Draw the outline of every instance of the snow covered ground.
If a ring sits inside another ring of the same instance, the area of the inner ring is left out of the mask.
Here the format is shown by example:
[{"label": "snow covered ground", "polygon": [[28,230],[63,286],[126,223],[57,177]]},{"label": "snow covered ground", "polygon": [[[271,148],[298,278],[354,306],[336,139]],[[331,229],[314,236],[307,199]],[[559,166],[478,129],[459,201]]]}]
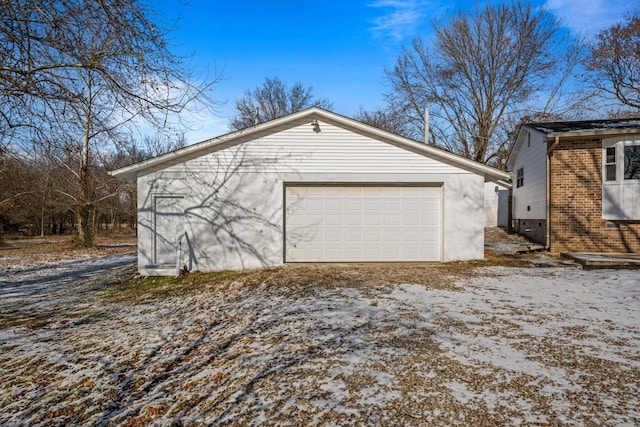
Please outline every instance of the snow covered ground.
[{"label": "snow covered ground", "polygon": [[[130,264],[132,255],[119,255],[109,259],[78,261],[68,267],[88,273],[71,281],[48,280],[28,270],[0,278],[0,424],[191,425],[462,425],[640,425],[640,271],[604,270],[585,271],[570,267],[492,267],[434,270],[434,285],[445,274],[447,286],[435,286],[424,280],[383,285],[373,280],[332,287],[320,266],[316,283],[280,285],[263,275],[257,282],[242,275],[225,285],[213,283],[173,294],[129,300],[109,298],[118,290],[99,278]],[[62,271],[52,270],[53,277],[64,277]]]}]

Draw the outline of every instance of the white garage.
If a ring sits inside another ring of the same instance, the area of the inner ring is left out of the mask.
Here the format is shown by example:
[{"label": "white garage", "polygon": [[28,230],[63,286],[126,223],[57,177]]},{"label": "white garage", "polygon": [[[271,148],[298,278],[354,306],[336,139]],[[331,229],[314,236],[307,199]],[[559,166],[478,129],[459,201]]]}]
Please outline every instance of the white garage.
[{"label": "white garage", "polygon": [[212,271],[266,267],[298,262],[441,262],[484,258],[485,182],[510,179],[507,173],[439,149],[319,108],[309,109],[198,143],[112,172],[116,176],[136,180],[138,192],[138,266],[141,275],[168,275],[185,266],[191,271]]},{"label": "white garage", "polygon": [[442,205],[442,190],[440,186],[409,185],[395,186],[365,185],[287,185],[285,201],[286,206],[285,229],[285,262],[377,262],[400,261],[438,261],[442,259],[441,241]]}]

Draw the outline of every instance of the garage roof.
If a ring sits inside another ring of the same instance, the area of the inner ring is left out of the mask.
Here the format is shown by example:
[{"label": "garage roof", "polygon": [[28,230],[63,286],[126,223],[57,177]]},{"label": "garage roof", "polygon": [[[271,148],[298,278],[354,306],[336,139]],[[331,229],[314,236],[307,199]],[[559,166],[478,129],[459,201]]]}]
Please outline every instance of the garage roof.
[{"label": "garage roof", "polygon": [[495,168],[474,161],[433,146],[419,142],[317,107],[313,107],[283,117],[187,146],[171,152],[109,172],[113,176],[130,179],[135,178],[138,173],[148,170],[155,170],[174,165],[210,152],[236,145],[258,137],[264,134],[273,133],[303,120],[323,120],[370,135],[375,138],[416,153],[484,175],[486,181],[509,180],[510,174]]}]

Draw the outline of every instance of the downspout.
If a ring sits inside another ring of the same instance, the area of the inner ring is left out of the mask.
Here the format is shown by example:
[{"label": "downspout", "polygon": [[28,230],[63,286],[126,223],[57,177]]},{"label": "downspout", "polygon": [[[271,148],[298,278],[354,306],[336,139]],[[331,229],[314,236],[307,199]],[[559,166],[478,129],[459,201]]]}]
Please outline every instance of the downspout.
[{"label": "downspout", "polygon": [[559,136],[556,134],[554,143],[547,149],[546,162],[546,242],[545,249],[548,251],[550,248],[550,226],[551,222],[550,215],[550,188],[551,190],[550,182],[551,178],[550,171],[550,160],[551,154],[556,147],[559,143]]}]

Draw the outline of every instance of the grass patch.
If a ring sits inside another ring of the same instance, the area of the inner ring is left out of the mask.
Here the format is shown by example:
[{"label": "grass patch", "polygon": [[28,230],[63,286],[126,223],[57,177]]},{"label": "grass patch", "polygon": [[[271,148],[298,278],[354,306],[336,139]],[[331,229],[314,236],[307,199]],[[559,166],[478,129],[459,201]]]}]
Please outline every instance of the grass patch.
[{"label": "grass patch", "polygon": [[276,288],[286,288],[291,291],[312,287],[317,288],[364,288],[390,284],[408,283],[421,284],[433,288],[450,288],[454,277],[472,276],[474,268],[497,264],[497,261],[474,261],[470,262],[436,263],[364,263],[341,264],[334,263],[320,264],[289,264],[284,266],[240,271],[228,271],[204,273],[194,273],[178,277],[149,277],[135,278],[123,283],[111,285],[101,293],[101,297],[110,302],[141,302],[152,299],[191,295],[200,292],[215,292],[231,285],[238,286],[266,286]]},{"label": "grass patch", "polygon": [[183,295],[209,289],[216,285],[227,284],[232,282],[243,273],[228,271],[223,272],[205,273],[193,273],[185,276],[175,277],[142,277],[134,278],[124,283],[109,286],[106,290],[102,291],[101,296],[109,302],[132,302]]},{"label": "grass patch", "polygon": [[288,264],[283,266],[240,271],[228,271],[204,273],[191,273],[185,276],[175,277],[138,277],[122,283],[111,285],[100,294],[108,302],[141,302],[146,300],[193,294],[200,292],[215,292],[232,284],[251,287],[262,285],[277,288],[287,287],[290,291],[307,287],[328,288],[342,287],[353,288],[363,288],[383,285],[405,283],[421,284],[431,288],[452,288],[456,278],[469,277],[477,275],[476,268],[494,266],[531,266],[526,260],[514,257],[490,256],[483,260],[442,263],[352,263],[344,264],[338,263]]}]

